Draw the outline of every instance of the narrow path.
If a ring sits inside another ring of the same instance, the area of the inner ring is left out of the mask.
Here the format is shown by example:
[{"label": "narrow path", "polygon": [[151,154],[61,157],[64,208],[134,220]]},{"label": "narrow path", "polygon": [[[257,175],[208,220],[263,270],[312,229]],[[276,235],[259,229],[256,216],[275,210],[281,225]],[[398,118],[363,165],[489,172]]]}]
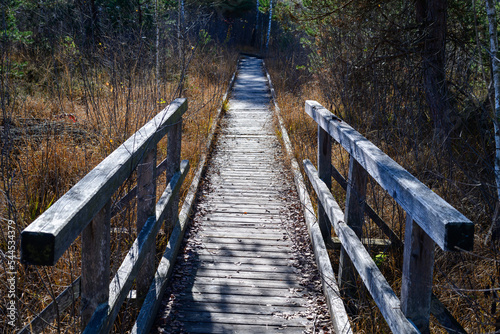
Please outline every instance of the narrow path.
[{"label": "narrow path", "polygon": [[225,115],[214,151],[211,158],[190,231],[187,233],[183,254],[178,257],[171,290],[167,293],[156,326],[159,333],[258,333],[265,332],[296,333],[329,331],[328,316],[300,208],[289,171],[282,160],[283,155],[273,124],[273,116],[269,109],[270,95],[261,60],[253,58],[245,58],[241,60],[230,102],[230,109]]}]

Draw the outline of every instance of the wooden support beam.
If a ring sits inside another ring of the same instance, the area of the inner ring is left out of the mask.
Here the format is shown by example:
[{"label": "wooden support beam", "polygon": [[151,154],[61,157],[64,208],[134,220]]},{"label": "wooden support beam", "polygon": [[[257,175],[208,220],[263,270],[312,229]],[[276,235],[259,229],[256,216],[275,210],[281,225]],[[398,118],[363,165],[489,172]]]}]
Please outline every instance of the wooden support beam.
[{"label": "wooden support beam", "polygon": [[[372,220],[382,231],[389,238],[391,242],[391,247],[399,248],[403,247],[403,242],[399,238],[392,230],[375,211],[369,204],[365,202],[365,209],[364,207],[365,212]],[[332,165],[332,176],[339,184],[344,190],[347,190],[347,182],[337,169]]]},{"label": "wooden support beam", "polygon": [[151,217],[147,220],[122,263],[113,279],[109,285],[109,302],[100,304],[94,313],[91,320],[85,329],[83,334],[104,333],[110,333],[115,319],[123,302],[126,298],[143,261],[146,256],[151,244],[155,239],[168,208],[173,204],[173,195],[179,192],[182,183],[189,169],[189,163],[185,161],[180,172],[175,174],[156,205],[156,215]]},{"label": "wooden support beam", "polygon": [[304,160],[304,169],[312,185],[319,197],[322,204],[323,205],[337,235],[344,246],[346,251],[353,263],[366,287],[370,293],[392,331],[395,333],[420,333],[404,315],[400,308],[400,304],[399,300],[390,286],[370,256],[353,230],[343,221],[344,215],[338,204],[333,197],[330,191],[320,179],[317,172],[312,164],[309,160]]},{"label": "wooden support beam", "polygon": [[[136,223],[137,231],[141,231],[148,218],[155,215],[156,195],[156,167],[157,149],[154,147],[146,152],[142,161],[138,166],[137,171],[137,221]],[[155,242],[150,244],[150,250],[146,256],[136,279],[136,300],[138,305],[141,305],[147,292],[155,271]]]},{"label": "wooden support beam", "polygon": [[[364,211],[366,200],[366,195],[367,173],[359,163],[351,156],[349,166],[349,179],[347,187],[346,203],[345,207],[346,209],[344,219],[345,223],[352,228],[359,239],[362,235],[362,229],[364,222]],[[354,268],[343,246],[340,253],[338,280],[341,290],[345,292],[353,298],[357,289]]]},{"label": "wooden support beam", "polygon": [[[331,189],[331,168],[332,164],[331,159],[331,139],[328,133],[325,131],[318,125],[317,144],[317,151],[318,171],[320,179],[324,182],[329,189]],[[326,245],[331,244],[331,226],[325,213],[324,208],[320,205],[318,205],[317,212],[318,222],[324,241]]]},{"label": "wooden support beam", "polygon": [[[132,199],[136,198],[137,194],[137,186],[134,186],[130,191],[116,202],[112,209],[112,217],[113,217],[121,211]],[[159,163],[156,167],[155,177],[157,178],[166,170],[168,161],[169,160],[165,159],[160,163]]]},{"label": "wooden support beam", "polygon": [[[182,119],[180,121],[172,125],[168,133],[167,138],[167,158],[168,162],[166,170],[166,179],[168,183],[173,175],[178,172],[180,163],[181,156],[182,124]],[[178,219],[179,195],[177,194],[173,199],[173,205],[169,208],[169,212],[166,216],[164,227],[165,232],[167,233],[177,221]]]},{"label": "wooden support beam", "polygon": [[92,221],[84,230],[81,237],[82,243],[81,285],[81,312],[82,328],[85,328],[99,304],[107,302],[109,293],[110,261],[110,230],[111,208],[111,201],[108,201]]},{"label": "wooden support beam", "polygon": [[413,221],[411,216],[407,214],[405,236],[405,243],[403,265],[403,271],[401,293],[401,308],[404,314],[412,321],[422,333],[429,333],[429,322],[431,306],[432,284],[435,242]]}]

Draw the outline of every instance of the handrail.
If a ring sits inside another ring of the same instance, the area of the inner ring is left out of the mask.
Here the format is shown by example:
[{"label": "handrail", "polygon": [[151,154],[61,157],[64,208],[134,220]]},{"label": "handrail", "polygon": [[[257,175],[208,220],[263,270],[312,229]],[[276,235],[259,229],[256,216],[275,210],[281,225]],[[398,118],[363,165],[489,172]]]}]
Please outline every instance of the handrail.
[{"label": "handrail", "polygon": [[332,224],[337,235],[361,277],[365,285],[377,304],[392,331],[396,333],[418,333],[418,330],[406,318],[399,308],[399,301],[397,297],[387,281],[353,230],[344,221],[344,214],[328,188],[320,179],[317,171],[309,160],[304,160],[304,168],[309,179],[319,198],[319,200]]},{"label": "handrail", "polygon": [[440,197],[393,160],[377,147],[350,126],[336,117],[332,113],[315,101],[306,101],[306,113],[314,119],[323,130],[344,147],[347,152],[381,185],[440,247],[446,251],[455,251],[459,249],[471,250],[473,246],[474,224]]},{"label": "handrail", "polygon": [[[109,332],[121,305],[128,294],[134,280],[137,282],[137,294],[139,300],[143,298],[154,275],[154,240],[163,222],[169,226],[177,222],[178,202],[180,187],[189,169],[188,161],[180,161],[182,115],[187,111],[187,99],[176,99],[100,163],[21,233],[21,262],[37,265],[53,265],[80,234],[82,242],[82,275],[78,280],[82,311],[82,325],[92,332]],[[125,196],[124,203],[132,197],[137,195],[137,228],[138,236],[110,284],[110,223],[112,214],[111,197],[130,176],[137,169],[137,187]],[[168,132],[167,161],[160,163],[160,170],[167,169],[167,184],[162,196],[156,204],[156,179],[158,170],[156,164],[157,144]],[[90,327],[99,322],[99,327]]]},{"label": "handrail", "polygon": [[189,162],[184,160],[181,164],[181,171],[175,174],[156,205],[155,216],[149,217],[147,221],[134,242],[110,284],[109,301],[98,306],[84,332],[89,334],[98,333],[107,333],[111,331],[115,319],[118,314],[120,307],[126,298],[144,260],[159,231],[168,209],[171,206],[175,196],[179,191],[182,183],[189,169]]},{"label": "handrail", "polygon": [[111,196],[129,176],[138,164],[147,150],[156,145],[161,138],[166,134],[170,126],[179,121],[187,108],[187,99],[176,99],[100,163],[21,233],[21,261],[24,263],[40,265],[54,265],[60,257],[89,223],[109,200]]},{"label": "handrail", "polygon": [[[342,244],[338,278],[339,284],[348,294],[355,285],[353,278],[353,264],[381,311],[393,332],[407,332],[405,319],[401,319],[401,311],[421,332],[428,329],[431,304],[434,257],[434,247],[436,243],[445,251],[471,250],[474,242],[474,224],[449,204],[427,187],[354,129],[315,101],[306,101],[304,111],[318,123],[318,168],[317,172],[308,160],[304,160],[304,168],[318,196],[318,223],[324,233],[325,242],[330,238],[332,224]],[[360,242],[366,209],[366,187],[368,174],[407,212],[404,248],[403,273],[400,303]],[[330,192],[331,178],[339,179],[331,162],[331,139],[339,143],[350,155],[345,214],[341,211]]]}]

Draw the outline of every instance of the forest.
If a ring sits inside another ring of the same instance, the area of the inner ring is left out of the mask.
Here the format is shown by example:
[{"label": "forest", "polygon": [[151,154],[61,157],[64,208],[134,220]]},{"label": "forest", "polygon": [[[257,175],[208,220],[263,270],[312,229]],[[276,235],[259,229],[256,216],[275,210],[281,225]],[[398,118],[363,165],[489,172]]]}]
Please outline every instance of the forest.
[{"label": "forest", "polygon": [[[20,261],[20,235],[23,230],[111,152],[175,98],[188,97],[189,109],[183,125],[182,158],[196,166],[241,51],[263,57],[276,91],[277,99],[298,160],[309,159],[316,161],[316,124],[304,112],[304,100],[316,100],[361,133],[475,224],[474,251],[443,252],[436,248],[433,292],[467,333],[500,333],[500,104],[500,70],[498,54],[498,18],[500,6],[496,1],[430,0],[171,0],[2,0],[0,4],[0,313],[3,320],[0,332],[11,333],[24,328],[79,275],[81,256],[77,242],[54,267],[24,266]],[[403,241],[405,213],[372,179],[368,181],[369,203]],[[368,294],[361,292],[360,302],[353,306],[353,327],[356,333],[384,333],[390,330]],[[135,239],[133,206],[120,211],[114,219],[127,233],[116,232],[112,246],[112,272],[116,270],[128,247]],[[391,248],[372,255],[395,291],[401,291],[402,249]],[[43,331],[48,332],[80,332],[79,303],[75,303]],[[126,333],[138,311],[134,302],[127,302],[115,323],[114,332]],[[349,158],[334,146],[334,164],[346,176]],[[447,329],[431,318],[431,333],[447,333]],[[341,186],[334,183],[332,191],[341,203],[346,199]],[[132,180],[114,196],[119,199],[136,182]],[[368,224],[363,234],[368,238],[374,233]],[[157,241],[157,248],[165,247],[165,236]]]}]

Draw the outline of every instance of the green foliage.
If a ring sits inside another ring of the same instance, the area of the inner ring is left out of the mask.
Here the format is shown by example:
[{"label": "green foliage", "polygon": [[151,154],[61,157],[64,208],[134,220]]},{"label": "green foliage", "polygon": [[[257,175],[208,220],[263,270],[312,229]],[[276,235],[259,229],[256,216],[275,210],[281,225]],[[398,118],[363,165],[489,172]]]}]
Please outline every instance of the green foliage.
[{"label": "green foliage", "polygon": [[19,0],[3,0],[0,9],[0,14],[5,22],[2,22],[2,27],[0,35],[0,40],[2,44],[9,42],[27,44],[33,43],[32,36],[32,32],[27,30],[25,31],[19,29],[18,24],[18,20],[16,16],[21,10],[23,6],[23,2]]},{"label": "green foliage", "polygon": [[200,29],[199,34],[199,42],[201,46],[205,46],[210,43],[212,39],[209,33],[204,29]]},{"label": "green foliage", "polygon": [[387,258],[387,254],[381,252],[376,255],[375,254],[374,260],[375,264],[379,267],[385,262]]}]

